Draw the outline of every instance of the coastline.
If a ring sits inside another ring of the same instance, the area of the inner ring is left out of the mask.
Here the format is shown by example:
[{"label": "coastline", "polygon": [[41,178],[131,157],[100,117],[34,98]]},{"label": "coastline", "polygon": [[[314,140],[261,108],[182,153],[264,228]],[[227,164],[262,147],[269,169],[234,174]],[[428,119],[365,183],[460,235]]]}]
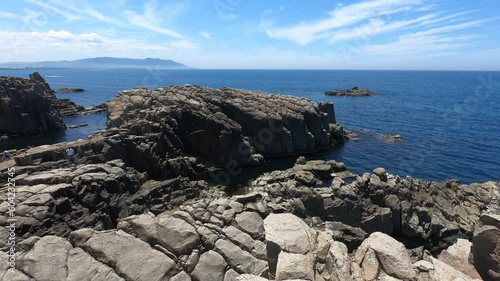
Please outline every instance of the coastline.
[{"label": "coastline", "polygon": [[[107,129],[96,133],[87,139],[29,148],[14,155],[15,166],[7,165],[8,185],[0,188],[0,210],[11,212],[16,221],[0,221],[0,232],[16,237],[19,247],[9,248],[6,241],[0,242],[1,256],[16,255],[15,266],[6,274],[43,280],[54,277],[54,273],[81,279],[88,272],[74,269],[80,259],[89,261],[83,268],[101,268],[90,275],[98,279],[123,276],[131,280],[149,279],[244,280],[268,280],[263,278],[321,280],[371,280],[379,278],[442,280],[443,276],[465,280],[494,277],[497,261],[494,256],[496,239],[500,234],[500,182],[462,184],[456,180],[433,182],[390,174],[381,167],[364,174],[351,173],[343,162],[306,159],[303,155],[339,148],[348,139],[348,133],[340,125],[332,103],[316,103],[303,98],[227,88],[216,89],[190,85],[165,87],[154,90],[139,88],[123,91],[107,103]],[[273,169],[234,190],[224,188],[233,178],[245,173],[247,167],[261,166],[283,156],[297,158],[293,167]],[[76,163],[69,163],[64,153],[68,147],[75,149]],[[134,269],[134,261],[145,257],[142,268]],[[371,135],[381,141],[390,142],[386,135]],[[18,202],[12,203],[8,194],[15,194]],[[118,251],[114,246],[115,242],[123,246]],[[47,261],[45,253],[52,253]],[[46,270],[38,270],[42,264]]]}]

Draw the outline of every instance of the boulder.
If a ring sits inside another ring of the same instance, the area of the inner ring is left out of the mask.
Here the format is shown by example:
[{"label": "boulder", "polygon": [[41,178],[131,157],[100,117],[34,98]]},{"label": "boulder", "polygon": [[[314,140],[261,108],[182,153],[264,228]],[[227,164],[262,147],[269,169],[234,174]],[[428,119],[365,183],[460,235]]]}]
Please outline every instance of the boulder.
[{"label": "boulder", "polygon": [[237,215],[236,216],[234,221],[236,226],[241,230],[249,234],[254,238],[258,238],[262,236],[264,232],[264,224],[262,219],[260,215],[254,212],[244,212]]},{"label": "boulder", "polygon": [[459,280],[464,281],[472,281],[473,279],[469,276],[465,274],[445,263],[432,257],[430,259],[434,268],[430,272],[430,276],[431,280],[442,281],[455,281]]},{"label": "boulder", "polygon": [[472,244],[471,242],[465,239],[458,239],[453,245],[449,247],[445,250],[441,252],[438,259],[443,262],[460,271],[468,276],[473,279],[482,279],[478,273],[470,262],[471,259],[470,256]]},{"label": "boulder", "polygon": [[202,281],[206,280],[217,281],[224,281],[225,271],[227,265],[223,257],[217,253],[213,251],[208,251],[201,255],[200,259],[191,275],[195,281]]},{"label": "boulder", "polygon": [[97,232],[91,229],[81,229],[71,233],[69,239],[74,246],[79,247],[90,254],[97,260],[105,264],[112,265],[118,274],[128,280],[164,280],[172,277],[180,271],[176,263],[164,254],[152,248],[149,244],[126,233],[120,230],[114,231]]},{"label": "boulder", "polygon": [[[373,265],[377,262],[380,262],[381,269],[390,276],[402,279],[409,280],[416,278],[416,275],[409,255],[404,245],[386,234],[378,232],[374,232],[366,239],[356,251],[354,259],[364,270],[363,265],[368,266],[366,269],[371,272],[370,277],[374,269]],[[368,258],[372,261],[363,264],[364,260]],[[372,256],[374,252],[376,259]]]},{"label": "boulder", "polygon": [[278,256],[278,260],[276,272],[276,280],[289,280],[298,279],[311,280],[315,280],[314,258],[312,254],[307,254],[307,255],[287,253],[282,251]]},{"label": "boulder", "polygon": [[276,272],[276,267],[278,260],[278,256],[281,251],[284,251],[289,253],[305,255],[311,253],[315,250],[315,246],[317,235],[316,231],[310,228],[306,223],[296,216],[287,213],[283,214],[271,214],[264,220],[265,236],[267,247],[267,256],[270,273],[273,274]]},{"label": "boulder", "polygon": [[351,273],[351,259],[348,254],[348,250],[346,245],[338,241],[334,241],[329,248],[328,255],[326,259],[326,264],[328,272],[331,277],[331,280],[342,280],[348,281],[352,280]]},{"label": "boulder", "polygon": [[16,276],[9,279],[1,279],[4,280],[34,280],[30,278],[38,280],[102,280],[123,281],[124,279],[117,275],[113,268],[95,259],[88,253],[79,248],[74,248],[67,240],[54,236],[46,236],[41,238],[37,237],[32,237],[32,239],[21,242],[18,247],[21,251],[19,254],[16,266],[19,270],[32,277],[23,279],[23,274],[19,272]]},{"label": "boulder", "polygon": [[266,262],[258,259],[251,255],[249,252],[245,251],[236,245],[231,242],[224,239],[219,239],[215,244],[215,251],[222,255],[225,259],[228,264],[236,271],[241,274],[253,274],[259,276],[267,270],[267,266]]},{"label": "boulder", "polygon": [[476,230],[473,238],[471,251],[473,256],[474,265],[477,271],[484,280],[493,280],[497,281],[500,280],[500,230],[493,226],[483,226]]},{"label": "boulder", "polygon": [[176,218],[169,216],[158,219],[157,235],[161,244],[176,255],[189,254],[194,248],[198,246],[200,242],[200,238],[194,226],[181,219]]}]

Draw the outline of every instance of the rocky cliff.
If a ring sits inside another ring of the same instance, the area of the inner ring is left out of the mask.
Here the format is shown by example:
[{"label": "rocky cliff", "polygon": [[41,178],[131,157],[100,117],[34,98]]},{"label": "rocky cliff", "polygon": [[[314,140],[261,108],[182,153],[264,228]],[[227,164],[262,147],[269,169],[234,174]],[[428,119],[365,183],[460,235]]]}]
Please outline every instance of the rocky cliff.
[{"label": "rocky cliff", "polygon": [[333,104],[329,103],[316,104],[308,100],[289,96],[268,94],[226,88],[214,89],[189,85],[182,87],[174,86],[155,90],[139,89],[124,91],[108,103],[108,127],[126,130],[131,135],[149,136],[152,141],[158,143],[154,148],[161,159],[167,154],[189,154],[198,156],[220,166],[258,164],[262,159],[304,153],[309,153],[332,148],[343,142],[345,137],[341,127],[335,123]]},{"label": "rocky cliff", "polygon": [[[308,100],[289,96],[268,94],[226,88],[215,89],[193,86],[177,87],[173,86],[152,91],[142,88],[124,91],[107,103],[108,113],[108,128],[89,140],[67,144],[77,148],[79,162],[100,163],[120,158],[127,166],[133,167],[141,172],[147,172],[150,177],[161,180],[180,176],[193,176],[203,174],[212,169],[233,170],[246,166],[264,163],[265,159],[309,153],[335,148],[345,141],[346,133],[335,121],[333,103],[314,103]],[[61,158],[65,145],[54,145],[48,147],[32,149],[16,158],[17,163],[24,165],[36,162],[52,161]]]},{"label": "rocky cliff", "polygon": [[0,134],[15,135],[24,135],[45,133],[64,129],[65,126],[57,109],[54,105],[57,99],[48,85],[38,73],[30,74],[30,79],[17,78],[4,76],[0,76]]}]

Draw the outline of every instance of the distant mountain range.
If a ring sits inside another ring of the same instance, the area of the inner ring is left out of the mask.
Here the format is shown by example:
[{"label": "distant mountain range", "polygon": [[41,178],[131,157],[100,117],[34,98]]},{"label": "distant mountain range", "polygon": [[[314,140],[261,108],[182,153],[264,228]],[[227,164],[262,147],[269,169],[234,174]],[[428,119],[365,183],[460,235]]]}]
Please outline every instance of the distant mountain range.
[{"label": "distant mountain range", "polygon": [[137,59],[105,57],[98,57],[96,58],[89,58],[70,61],[65,60],[61,61],[22,62],[16,62],[0,63],[0,68],[62,68],[94,69],[147,69],[151,68],[156,69],[189,69],[190,67],[172,60],[166,60],[155,58]]}]

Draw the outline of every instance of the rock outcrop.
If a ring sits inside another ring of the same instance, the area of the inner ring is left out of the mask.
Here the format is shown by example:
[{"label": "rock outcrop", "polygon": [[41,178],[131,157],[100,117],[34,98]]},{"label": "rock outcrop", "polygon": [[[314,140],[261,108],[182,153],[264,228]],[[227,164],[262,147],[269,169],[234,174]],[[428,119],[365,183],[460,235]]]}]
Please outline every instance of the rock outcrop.
[{"label": "rock outcrop", "polygon": [[376,95],[376,93],[371,91],[368,89],[363,89],[365,90],[360,89],[356,86],[350,89],[343,89],[329,90],[325,92],[325,95],[330,96],[371,96]]},{"label": "rock outcrop", "polygon": [[[216,89],[193,86],[174,86],[151,91],[143,88],[120,92],[117,97],[108,102],[108,127],[127,130],[129,135],[141,136],[148,135],[156,154],[161,162],[166,152],[170,155],[187,154],[196,155],[219,166],[242,166],[260,163],[263,158],[279,157],[300,153],[309,153],[324,149],[330,149],[343,142],[345,138],[343,131],[334,121],[333,105],[329,103],[318,105],[305,99],[286,96],[260,93],[226,88]],[[168,151],[158,151],[162,147]]]},{"label": "rock outcrop", "polygon": [[[173,86],[152,91],[142,88],[122,92],[115,98],[107,103],[108,113],[108,128],[87,141],[71,143],[76,148],[79,160],[88,163],[101,163],[119,158],[127,165],[156,179],[166,179],[178,176],[199,176],[212,170],[212,180],[223,183],[220,179],[238,172],[241,167],[263,163],[267,159],[332,149],[345,141],[346,135],[342,128],[335,122],[333,104],[329,103],[316,104],[308,100],[289,96],[267,94],[224,88],[219,90],[194,86],[177,87]],[[26,154],[16,158],[17,163],[21,165],[38,161],[52,161],[62,156],[60,144],[43,148],[43,153],[38,149],[28,150]]]},{"label": "rock outcrop", "polygon": [[85,92],[85,89],[79,88],[58,88],[54,89],[54,92],[59,93],[76,93]]},{"label": "rock outcrop", "polygon": [[30,79],[17,78],[4,76],[0,76],[0,134],[13,135],[21,135],[40,134],[54,131],[63,130],[65,126],[55,104],[56,98],[49,86],[38,73],[30,74]]}]

